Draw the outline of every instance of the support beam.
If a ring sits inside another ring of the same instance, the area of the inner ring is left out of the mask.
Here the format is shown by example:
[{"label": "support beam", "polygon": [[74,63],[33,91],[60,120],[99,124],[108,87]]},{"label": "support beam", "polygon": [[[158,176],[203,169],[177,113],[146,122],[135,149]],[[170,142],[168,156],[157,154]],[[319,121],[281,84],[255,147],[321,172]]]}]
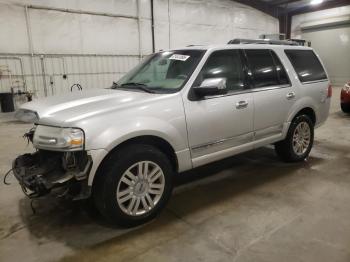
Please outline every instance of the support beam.
[{"label": "support beam", "polygon": [[262,1],[254,0],[234,0],[234,1],[251,7],[267,14],[276,18],[277,18],[281,11],[279,7],[269,5],[269,4]]},{"label": "support beam", "polygon": [[291,35],[291,23],[292,17],[287,13],[283,14],[282,13],[279,17],[279,30],[280,34],[285,34],[286,38],[286,39],[290,39]]}]

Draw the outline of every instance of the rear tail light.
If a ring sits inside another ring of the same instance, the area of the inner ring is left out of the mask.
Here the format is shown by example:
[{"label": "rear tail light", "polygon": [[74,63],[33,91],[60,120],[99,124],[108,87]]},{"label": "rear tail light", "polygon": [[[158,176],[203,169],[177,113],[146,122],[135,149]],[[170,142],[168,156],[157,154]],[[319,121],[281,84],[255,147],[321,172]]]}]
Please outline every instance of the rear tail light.
[{"label": "rear tail light", "polygon": [[332,86],[330,85],[329,84],[327,94],[327,98],[331,98],[332,96]]}]

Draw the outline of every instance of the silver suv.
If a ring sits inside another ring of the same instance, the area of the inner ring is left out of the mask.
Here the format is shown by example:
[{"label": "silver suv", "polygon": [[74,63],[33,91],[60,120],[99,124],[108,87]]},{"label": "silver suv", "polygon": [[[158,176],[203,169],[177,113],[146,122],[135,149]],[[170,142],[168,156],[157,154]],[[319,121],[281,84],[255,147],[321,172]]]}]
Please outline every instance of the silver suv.
[{"label": "silver suv", "polygon": [[109,88],[73,92],[66,95],[47,98],[24,104],[16,113],[17,118],[35,123],[34,127],[26,135],[32,142],[37,152],[20,156],[13,161],[13,171],[25,193],[31,198],[51,194],[68,197],[75,200],[90,198],[102,215],[114,223],[124,226],[135,226],[154,218],[165,205],[171,194],[174,174],[178,173],[269,144],[274,144],[277,154],[282,160],[290,162],[302,161],[308,156],[313,144],[314,128],[320,126],[328,117],[332,90],[324,68],[318,57],[311,48],[291,45],[242,43],[212,46],[191,46],[186,48],[156,53],[151,55]]}]

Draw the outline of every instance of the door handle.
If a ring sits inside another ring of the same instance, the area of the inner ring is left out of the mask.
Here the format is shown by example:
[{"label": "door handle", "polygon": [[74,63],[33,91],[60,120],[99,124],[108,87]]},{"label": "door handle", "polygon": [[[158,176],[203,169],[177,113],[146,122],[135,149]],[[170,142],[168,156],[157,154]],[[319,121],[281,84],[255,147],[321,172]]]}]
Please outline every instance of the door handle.
[{"label": "door handle", "polygon": [[246,101],[240,101],[236,103],[236,108],[238,109],[242,109],[247,107],[248,106],[248,102]]},{"label": "door handle", "polygon": [[291,99],[295,98],[295,92],[291,92],[287,94],[286,97],[287,99]]}]

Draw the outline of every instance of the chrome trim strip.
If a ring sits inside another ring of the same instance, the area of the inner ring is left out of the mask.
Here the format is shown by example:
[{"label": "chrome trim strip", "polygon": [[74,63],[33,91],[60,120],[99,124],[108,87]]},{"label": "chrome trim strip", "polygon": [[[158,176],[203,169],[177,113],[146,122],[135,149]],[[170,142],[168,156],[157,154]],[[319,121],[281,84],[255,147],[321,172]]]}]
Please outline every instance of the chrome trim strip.
[{"label": "chrome trim strip", "polygon": [[262,87],[258,88],[252,88],[251,91],[254,92],[268,91],[271,90],[280,89],[285,88],[293,86],[289,84],[285,84],[287,85],[275,86]]},{"label": "chrome trim strip", "polygon": [[208,143],[202,144],[195,146],[194,146],[190,148],[192,151],[196,151],[201,150],[214,146],[225,143],[225,142],[236,139],[242,136],[249,136],[247,135],[254,133],[252,132],[247,132],[249,133],[245,133],[232,137],[224,138],[219,140],[210,142]]},{"label": "chrome trim strip", "polygon": [[325,79],[311,81],[301,82],[300,80],[301,84],[312,84],[313,83],[326,82],[330,80],[327,78]]},{"label": "chrome trim strip", "polygon": [[[223,144],[226,141],[231,139],[221,139],[222,140],[215,141],[208,143],[192,147],[191,148],[192,151],[200,150],[214,146],[219,144]],[[234,138],[230,138],[232,139]]]},{"label": "chrome trim strip", "polygon": [[240,91],[232,92],[227,94],[210,96],[204,97],[205,98],[198,100],[205,100],[217,98],[230,96],[244,94],[255,93],[264,91],[268,91],[272,90],[285,88],[292,87],[292,85],[288,84],[289,85],[276,86],[272,86],[257,88],[248,89]]}]

